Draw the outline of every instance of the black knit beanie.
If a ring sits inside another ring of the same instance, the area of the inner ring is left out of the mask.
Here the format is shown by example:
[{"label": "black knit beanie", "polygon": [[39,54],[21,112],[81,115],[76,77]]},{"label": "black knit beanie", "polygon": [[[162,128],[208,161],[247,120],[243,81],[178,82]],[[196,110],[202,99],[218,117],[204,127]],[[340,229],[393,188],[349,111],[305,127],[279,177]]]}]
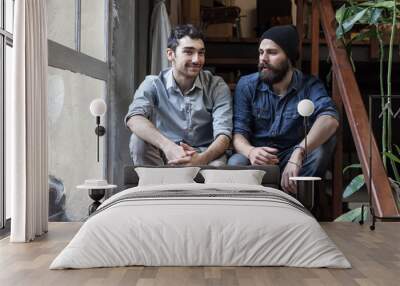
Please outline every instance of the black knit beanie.
[{"label": "black knit beanie", "polygon": [[295,26],[291,25],[285,25],[281,26],[275,26],[271,28],[264,32],[260,38],[260,42],[265,39],[269,39],[271,40],[281,47],[293,64],[295,63],[298,58],[298,50],[299,40],[297,31]]}]

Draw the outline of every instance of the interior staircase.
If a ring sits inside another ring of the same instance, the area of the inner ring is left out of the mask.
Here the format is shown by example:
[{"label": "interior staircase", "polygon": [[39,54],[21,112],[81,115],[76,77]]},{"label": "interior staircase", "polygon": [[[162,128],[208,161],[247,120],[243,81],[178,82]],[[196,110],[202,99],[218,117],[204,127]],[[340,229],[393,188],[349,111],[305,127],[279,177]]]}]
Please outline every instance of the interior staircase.
[{"label": "interior staircase", "polygon": [[[356,148],[357,153],[362,169],[368,191],[370,193],[375,217],[382,220],[399,220],[400,216],[388,177],[381,158],[380,152],[373,134],[371,134],[367,112],[350,62],[347,55],[346,51],[341,42],[336,41],[336,23],[334,11],[331,0],[312,0],[312,25],[311,32],[312,36],[311,51],[311,73],[318,76],[319,72],[320,24],[322,26],[323,34],[329,51],[329,55],[332,65],[333,78],[332,91],[333,98],[338,108],[342,121],[344,116],[346,116],[350,127],[351,132]],[[338,131],[337,136],[338,142],[334,161],[333,188],[333,216],[334,218],[340,215],[342,211],[343,175],[343,126]],[[302,0],[297,1],[297,26],[301,36],[303,32],[303,8],[306,2]]]}]

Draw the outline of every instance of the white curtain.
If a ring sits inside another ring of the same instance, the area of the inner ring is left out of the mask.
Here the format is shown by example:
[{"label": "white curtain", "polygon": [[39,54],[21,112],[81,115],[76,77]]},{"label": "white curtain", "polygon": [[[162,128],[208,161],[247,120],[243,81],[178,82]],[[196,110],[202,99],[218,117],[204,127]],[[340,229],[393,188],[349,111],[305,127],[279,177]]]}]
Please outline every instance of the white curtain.
[{"label": "white curtain", "polygon": [[14,35],[14,44],[13,53],[14,67],[12,77],[12,94],[6,98],[7,105],[6,116],[6,160],[7,168],[6,179],[11,190],[11,231],[10,242],[28,242],[48,231],[48,182],[47,141],[47,72],[48,60],[47,45],[46,0],[19,0],[15,2]]},{"label": "white curtain", "polygon": [[167,68],[169,63],[166,56],[167,42],[169,35],[171,31],[171,27],[166,7],[164,1],[160,0],[155,3],[152,14],[151,21],[150,31],[151,39],[151,67],[150,72],[154,75],[158,74],[161,70]]}]

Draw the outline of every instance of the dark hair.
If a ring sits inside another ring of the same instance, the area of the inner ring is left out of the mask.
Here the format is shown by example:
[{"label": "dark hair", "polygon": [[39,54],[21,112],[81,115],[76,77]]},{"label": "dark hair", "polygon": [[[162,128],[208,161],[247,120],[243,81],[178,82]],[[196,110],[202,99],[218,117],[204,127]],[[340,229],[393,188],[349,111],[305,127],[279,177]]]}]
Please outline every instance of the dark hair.
[{"label": "dark hair", "polygon": [[194,26],[190,24],[186,24],[182,25],[179,25],[172,29],[168,41],[167,47],[175,51],[177,46],[179,45],[179,39],[180,39],[186,36],[190,37],[192,39],[200,39],[204,41],[204,37],[202,33],[199,29]]}]

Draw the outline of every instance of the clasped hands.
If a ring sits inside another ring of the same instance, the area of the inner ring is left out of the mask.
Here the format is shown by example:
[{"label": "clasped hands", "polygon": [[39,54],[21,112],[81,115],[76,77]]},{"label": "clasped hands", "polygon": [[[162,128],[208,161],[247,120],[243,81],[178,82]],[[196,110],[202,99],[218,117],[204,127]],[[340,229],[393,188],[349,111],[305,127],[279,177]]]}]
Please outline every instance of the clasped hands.
[{"label": "clasped hands", "polygon": [[168,161],[169,166],[170,165],[205,165],[208,163],[203,159],[201,152],[200,154],[191,146],[181,141],[179,145],[172,143],[167,146],[163,150]]}]

